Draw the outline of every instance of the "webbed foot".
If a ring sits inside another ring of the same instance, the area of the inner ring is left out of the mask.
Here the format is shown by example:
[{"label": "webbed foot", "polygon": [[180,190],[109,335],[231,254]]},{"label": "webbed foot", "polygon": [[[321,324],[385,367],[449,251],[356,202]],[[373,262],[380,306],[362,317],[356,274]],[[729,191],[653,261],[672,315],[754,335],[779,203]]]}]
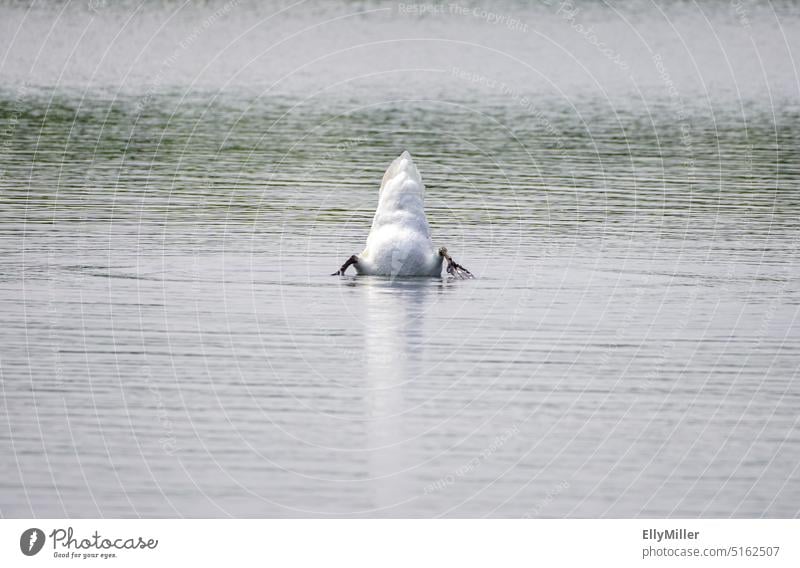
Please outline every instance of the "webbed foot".
[{"label": "webbed foot", "polygon": [[352,265],[357,263],[358,261],[357,255],[351,255],[347,260],[340,268],[341,269],[330,275],[344,275],[348,267]]}]

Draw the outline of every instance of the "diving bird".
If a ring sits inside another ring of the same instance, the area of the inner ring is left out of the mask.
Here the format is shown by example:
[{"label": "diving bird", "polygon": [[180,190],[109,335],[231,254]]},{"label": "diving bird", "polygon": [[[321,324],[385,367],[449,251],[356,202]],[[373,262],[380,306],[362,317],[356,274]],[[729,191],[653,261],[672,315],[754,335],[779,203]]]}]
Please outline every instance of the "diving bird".
[{"label": "diving bird", "polygon": [[424,209],[424,184],[409,152],[405,151],[393,161],[384,174],[379,193],[378,204],[364,251],[349,258],[334,275],[343,275],[352,264],[359,275],[375,275],[396,277],[419,276],[441,277],[443,261],[447,261],[447,272],[455,278],[473,278],[472,273],[449,257],[447,247],[434,248]]}]

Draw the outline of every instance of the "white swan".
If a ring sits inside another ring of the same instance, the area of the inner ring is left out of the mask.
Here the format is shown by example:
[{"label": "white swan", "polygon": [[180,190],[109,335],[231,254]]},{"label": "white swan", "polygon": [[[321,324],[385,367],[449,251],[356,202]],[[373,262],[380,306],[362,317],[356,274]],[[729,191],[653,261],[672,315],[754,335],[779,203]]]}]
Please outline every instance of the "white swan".
[{"label": "white swan", "polygon": [[445,247],[435,248],[431,239],[429,226],[424,211],[424,185],[410,154],[406,151],[393,161],[383,176],[377,207],[365,249],[362,253],[350,257],[334,275],[343,275],[349,266],[353,265],[359,275],[375,275],[396,277],[415,276],[440,276],[444,259],[447,261],[447,272],[457,278],[473,278],[472,274],[452,259]]}]

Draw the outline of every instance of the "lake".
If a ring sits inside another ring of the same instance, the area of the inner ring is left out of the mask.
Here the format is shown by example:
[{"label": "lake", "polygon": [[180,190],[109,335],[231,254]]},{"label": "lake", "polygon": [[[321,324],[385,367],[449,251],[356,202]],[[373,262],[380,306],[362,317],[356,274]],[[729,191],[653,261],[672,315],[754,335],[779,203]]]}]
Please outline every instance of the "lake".
[{"label": "lake", "polygon": [[[594,6],[587,2],[412,4],[372,2],[223,3],[90,2],[38,6],[15,2],[0,6],[0,400],[0,516],[23,517],[796,517],[800,512],[800,258],[800,82],[793,61],[800,53],[796,5],[735,3]],[[427,187],[426,207],[434,241],[475,274],[475,280],[330,277],[346,258],[363,250],[384,169],[403,150],[411,151]]]}]

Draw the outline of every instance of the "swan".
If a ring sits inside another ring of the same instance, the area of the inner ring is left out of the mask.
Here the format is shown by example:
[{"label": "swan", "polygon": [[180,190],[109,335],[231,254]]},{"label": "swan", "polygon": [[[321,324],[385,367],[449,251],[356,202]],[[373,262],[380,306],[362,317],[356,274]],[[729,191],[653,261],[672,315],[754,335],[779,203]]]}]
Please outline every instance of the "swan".
[{"label": "swan", "polygon": [[451,258],[446,247],[434,248],[424,209],[424,184],[409,152],[405,151],[392,162],[384,174],[379,192],[378,204],[364,251],[350,256],[334,275],[343,275],[352,264],[359,275],[373,275],[397,277],[423,276],[436,277],[441,276],[443,261],[447,261],[447,272],[455,278],[473,278],[472,273]]}]

